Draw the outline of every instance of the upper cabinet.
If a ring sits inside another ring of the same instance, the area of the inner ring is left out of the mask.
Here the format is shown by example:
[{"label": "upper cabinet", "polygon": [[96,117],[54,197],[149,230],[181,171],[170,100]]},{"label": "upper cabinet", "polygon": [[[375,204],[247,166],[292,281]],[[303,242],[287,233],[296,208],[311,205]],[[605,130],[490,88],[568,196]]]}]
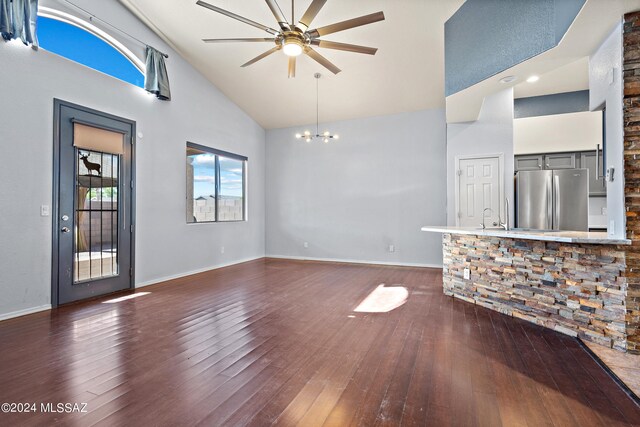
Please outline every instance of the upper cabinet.
[{"label": "upper cabinet", "polygon": [[554,154],[546,154],[544,157],[544,169],[573,169],[577,167],[576,160],[576,153],[556,153]]},{"label": "upper cabinet", "polygon": [[543,166],[544,156],[542,155],[524,155],[520,156],[515,156],[515,171],[523,171],[542,170]]}]

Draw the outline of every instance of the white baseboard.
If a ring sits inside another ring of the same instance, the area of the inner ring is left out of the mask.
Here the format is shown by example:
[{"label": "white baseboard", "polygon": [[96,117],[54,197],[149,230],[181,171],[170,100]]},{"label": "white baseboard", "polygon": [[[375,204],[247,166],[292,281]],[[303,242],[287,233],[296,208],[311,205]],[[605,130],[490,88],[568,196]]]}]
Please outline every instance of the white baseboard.
[{"label": "white baseboard", "polygon": [[350,263],[361,264],[376,265],[399,266],[414,267],[433,268],[442,269],[444,265],[421,263],[388,262],[380,261],[359,260],[349,259],[327,258],[307,257],[283,255],[265,255],[266,258],[286,259],[329,262]]},{"label": "white baseboard", "polygon": [[237,260],[225,263],[218,264],[199,269],[168,276],[166,276],[135,284],[134,288],[136,289],[156,284],[167,281],[184,277],[192,275],[221,268],[243,263],[263,258],[265,257],[261,254],[260,256]]},{"label": "white baseboard", "polygon": [[53,307],[49,304],[44,305],[25,309],[7,313],[0,314],[0,321],[23,316],[34,313],[49,310]]}]

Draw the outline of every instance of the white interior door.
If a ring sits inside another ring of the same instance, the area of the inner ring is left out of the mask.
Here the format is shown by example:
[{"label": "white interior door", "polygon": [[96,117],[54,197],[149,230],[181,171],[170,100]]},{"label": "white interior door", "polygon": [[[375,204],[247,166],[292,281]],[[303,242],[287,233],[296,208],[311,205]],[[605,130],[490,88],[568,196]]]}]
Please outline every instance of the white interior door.
[{"label": "white interior door", "polygon": [[458,225],[464,227],[479,227],[482,222],[483,214],[486,207],[492,210],[485,212],[485,225],[490,226],[500,221],[501,193],[500,189],[502,177],[499,157],[488,157],[486,158],[460,159],[458,165],[459,186],[457,194],[458,202]]}]

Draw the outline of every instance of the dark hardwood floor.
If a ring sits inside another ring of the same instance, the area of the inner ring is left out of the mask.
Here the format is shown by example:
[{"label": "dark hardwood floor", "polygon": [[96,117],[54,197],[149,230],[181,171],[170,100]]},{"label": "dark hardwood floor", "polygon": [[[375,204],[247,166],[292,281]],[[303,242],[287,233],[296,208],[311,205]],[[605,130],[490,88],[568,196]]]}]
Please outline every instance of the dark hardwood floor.
[{"label": "dark hardwood floor", "polygon": [[[0,323],[0,402],[37,403],[38,413],[0,414],[0,425],[154,426],[263,426],[267,425],[336,426],[449,426],[611,426],[640,425],[640,408],[617,386],[573,338],[442,295],[440,270],[274,260],[259,260],[140,289],[151,294],[111,304],[91,301]],[[404,285],[409,289],[408,303],[390,313],[356,313],[352,311],[379,283]],[[87,413],[40,413],[40,403],[87,403]]]}]

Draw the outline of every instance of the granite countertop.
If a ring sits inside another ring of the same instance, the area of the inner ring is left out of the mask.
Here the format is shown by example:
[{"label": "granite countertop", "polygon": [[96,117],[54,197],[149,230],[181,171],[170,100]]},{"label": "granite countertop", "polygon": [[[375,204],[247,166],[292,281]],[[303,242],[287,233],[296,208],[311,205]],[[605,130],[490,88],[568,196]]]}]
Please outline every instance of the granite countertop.
[{"label": "granite countertop", "polygon": [[425,226],[421,228],[422,231],[449,234],[474,235],[478,236],[497,237],[530,240],[572,243],[595,244],[628,245],[632,244],[630,239],[610,238],[606,232],[555,231],[515,230],[504,231],[504,229],[490,228],[484,229],[472,227],[440,226]]}]

